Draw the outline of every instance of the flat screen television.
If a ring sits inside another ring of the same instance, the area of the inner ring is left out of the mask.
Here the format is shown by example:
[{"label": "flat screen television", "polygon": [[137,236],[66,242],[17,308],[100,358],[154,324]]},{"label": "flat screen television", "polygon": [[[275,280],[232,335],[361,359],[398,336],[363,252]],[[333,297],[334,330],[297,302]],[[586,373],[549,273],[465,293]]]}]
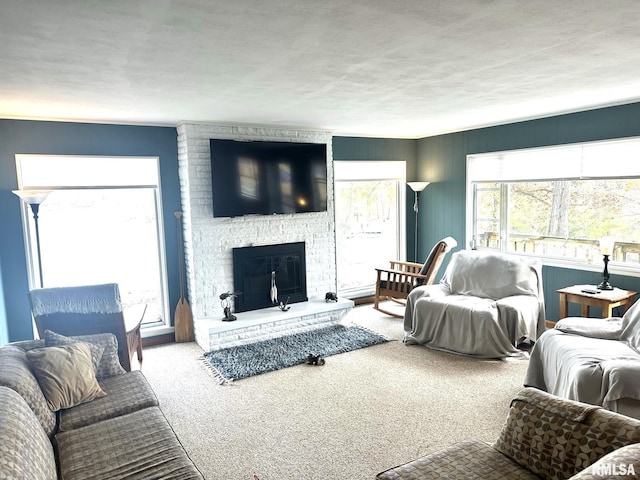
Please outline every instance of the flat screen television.
[{"label": "flat screen television", "polygon": [[284,142],[222,140],[210,139],[213,206],[213,217],[234,217],[248,215],[264,215],[327,211],[327,157],[326,144]]}]

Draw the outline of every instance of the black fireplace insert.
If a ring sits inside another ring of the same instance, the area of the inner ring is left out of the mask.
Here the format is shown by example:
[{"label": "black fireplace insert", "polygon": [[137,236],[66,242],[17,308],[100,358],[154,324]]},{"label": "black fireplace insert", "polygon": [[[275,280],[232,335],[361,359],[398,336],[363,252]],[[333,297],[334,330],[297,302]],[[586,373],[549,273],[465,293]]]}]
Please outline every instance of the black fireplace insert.
[{"label": "black fireplace insert", "polygon": [[277,290],[277,300],[275,304],[281,303],[294,303],[307,301],[305,253],[305,242],[300,242],[250,247],[233,248],[234,291],[240,294],[235,299],[235,312],[241,312],[264,308],[274,305],[271,296],[272,278],[274,279]]}]

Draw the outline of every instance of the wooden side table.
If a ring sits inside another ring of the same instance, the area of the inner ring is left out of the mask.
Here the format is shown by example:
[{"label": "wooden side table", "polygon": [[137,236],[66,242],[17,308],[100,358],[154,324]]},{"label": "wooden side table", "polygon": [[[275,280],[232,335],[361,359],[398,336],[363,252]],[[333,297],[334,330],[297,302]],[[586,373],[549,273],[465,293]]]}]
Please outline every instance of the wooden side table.
[{"label": "wooden side table", "polygon": [[594,285],[576,285],[564,288],[558,290],[560,303],[559,307],[561,319],[567,317],[568,307],[568,302],[581,304],[581,317],[589,317],[589,310],[591,306],[597,307],[602,309],[602,318],[607,318],[613,316],[612,309],[621,305],[624,310],[626,305],[631,305],[637,292],[624,290],[617,288],[610,290],[603,290],[598,293],[592,294],[582,292],[583,289],[595,289]]}]

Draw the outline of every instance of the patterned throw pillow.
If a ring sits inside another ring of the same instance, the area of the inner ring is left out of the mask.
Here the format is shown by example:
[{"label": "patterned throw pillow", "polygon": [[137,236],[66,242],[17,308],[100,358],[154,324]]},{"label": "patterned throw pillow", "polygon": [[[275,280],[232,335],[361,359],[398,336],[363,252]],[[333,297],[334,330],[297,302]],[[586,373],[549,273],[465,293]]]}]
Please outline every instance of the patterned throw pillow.
[{"label": "patterned throw pillow", "polygon": [[638,478],[640,471],[640,444],[636,443],[622,447],[606,455],[596,462],[569,479],[571,480],[603,480],[631,478]]},{"label": "patterned throw pillow", "polygon": [[511,409],[494,448],[537,475],[545,479],[556,480],[566,479],[576,474],[607,454],[616,449],[626,445],[640,442],[640,421],[606,410],[600,407],[560,398],[533,388],[525,388],[512,400]]},{"label": "patterned throw pillow", "polygon": [[106,395],[97,382],[91,356],[91,350],[89,344],[82,342],[58,347],[52,347],[30,350],[26,354],[33,372],[47,400],[49,408],[53,411],[70,408]]},{"label": "patterned throw pillow", "polygon": [[100,380],[125,373],[119,361],[117,340],[114,334],[108,333],[104,333],[89,335],[73,336],[67,337],[46,329],[45,334],[45,345],[46,347],[67,345],[80,342],[90,343],[104,347],[104,351],[96,369],[96,379]]},{"label": "patterned throw pillow", "polygon": [[[97,374],[102,358],[106,346],[94,343],[84,342],[89,346],[91,355],[92,365],[94,369],[94,374]],[[52,346],[56,346],[69,345],[73,343],[80,343],[78,342],[68,342],[58,345],[48,345],[44,342],[40,348],[43,348]],[[35,350],[34,349],[30,349],[25,351]],[[58,335],[52,332],[54,335]],[[48,330],[44,332],[49,332]]]}]

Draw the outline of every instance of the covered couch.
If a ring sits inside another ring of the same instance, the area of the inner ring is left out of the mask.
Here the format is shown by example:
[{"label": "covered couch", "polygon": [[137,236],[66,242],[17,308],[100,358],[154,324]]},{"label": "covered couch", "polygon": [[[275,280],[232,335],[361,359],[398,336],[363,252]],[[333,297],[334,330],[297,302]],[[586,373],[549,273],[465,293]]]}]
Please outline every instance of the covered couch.
[{"label": "covered couch", "polygon": [[404,340],[406,344],[420,344],[428,347],[481,358],[499,358],[522,354],[516,346],[527,341],[535,341],[545,328],[545,312],[540,260],[488,251],[463,250],[454,253],[439,284],[416,287],[408,296],[404,319]]},{"label": "covered couch", "polygon": [[563,480],[591,480],[611,478],[638,478],[640,474],[640,421],[608,411],[599,407],[563,399],[532,388],[525,388],[512,400],[509,414],[497,440],[491,444],[472,439],[463,441],[380,473],[376,478],[380,480],[431,480],[435,479],[460,480],[476,479],[491,480],[536,479]]},{"label": "covered couch", "polygon": [[601,319],[592,318],[570,317],[558,321],[553,329],[547,330],[538,340],[532,351],[524,381],[524,385],[535,387],[561,397],[601,406],[609,410],[640,418],[640,302],[636,302],[621,318],[616,317]]},{"label": "covered couch", "polygon": [[46,330],[44,339],[13,343],[0,347],[0,478],[40,480],[65,479],[203,479],[202,475],[191,461],[159,407],[157,398],[141,371],[125,372],[118,361],[118,350],[115,335],[108,333],[79,337],[65,337]]}]

